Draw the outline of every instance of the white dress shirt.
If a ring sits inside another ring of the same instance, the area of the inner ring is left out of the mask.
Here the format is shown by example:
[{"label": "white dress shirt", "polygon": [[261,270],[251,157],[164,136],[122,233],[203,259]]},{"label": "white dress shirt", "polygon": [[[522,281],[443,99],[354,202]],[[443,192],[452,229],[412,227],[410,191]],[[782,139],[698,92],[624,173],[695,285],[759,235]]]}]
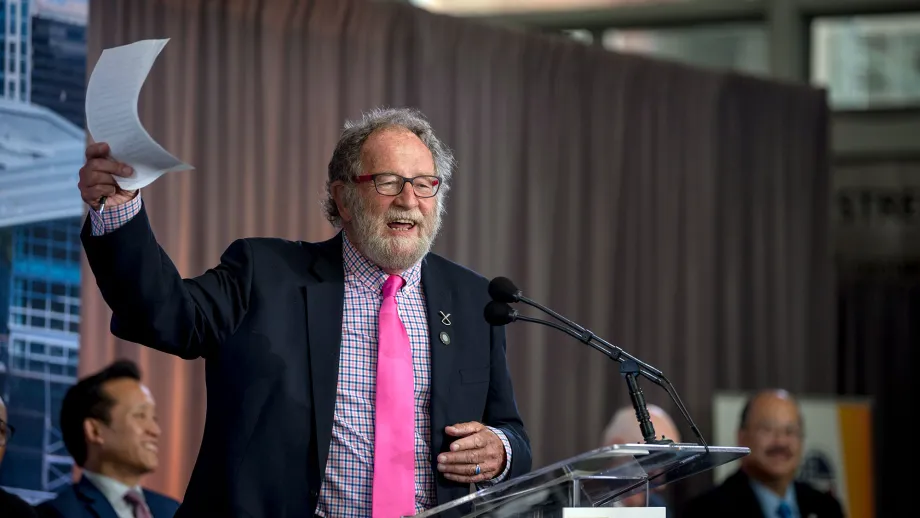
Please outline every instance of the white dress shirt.
[{"label": "white dress shirt", "polygon": [[133,507],[123,498],[129,490],[134,489],[140,494],[145,506],[144,495],[142,488],[138,485],[131,487],[123,483],[109,477],[83,469],[83,476],[87,477],[94,486],[101,491],[113,508],[118,518],[135,518]]}]

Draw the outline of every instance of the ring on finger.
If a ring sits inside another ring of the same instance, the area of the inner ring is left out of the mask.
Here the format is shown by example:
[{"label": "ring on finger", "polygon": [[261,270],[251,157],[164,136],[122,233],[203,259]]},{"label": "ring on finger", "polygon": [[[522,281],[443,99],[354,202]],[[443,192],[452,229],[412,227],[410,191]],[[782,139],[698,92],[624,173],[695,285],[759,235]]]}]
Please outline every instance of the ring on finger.
[{"label": "ring on finger", "polygon": [[474,474],[476,475],[480,475],[481,473],[481,468],[479,464],[476,464]]}]

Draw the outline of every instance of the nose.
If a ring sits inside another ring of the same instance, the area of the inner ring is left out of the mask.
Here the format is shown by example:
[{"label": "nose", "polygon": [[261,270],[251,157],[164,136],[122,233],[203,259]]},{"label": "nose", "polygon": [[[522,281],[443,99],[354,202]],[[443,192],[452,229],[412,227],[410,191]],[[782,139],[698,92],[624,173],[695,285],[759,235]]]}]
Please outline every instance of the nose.
[{"label": "nose", "polygon": [[402,208],[411,209],[416,208],[419,204],[419,199],[415,194],[413,184],[406,182],[402,191],[393,202]]},{"label": "nose", "polygon": [[159,422],[154,421],[150,421],[150,424],[147,428],[147,433],[153,437],[158,438],[161,434],[161,428],[158,423]]}]

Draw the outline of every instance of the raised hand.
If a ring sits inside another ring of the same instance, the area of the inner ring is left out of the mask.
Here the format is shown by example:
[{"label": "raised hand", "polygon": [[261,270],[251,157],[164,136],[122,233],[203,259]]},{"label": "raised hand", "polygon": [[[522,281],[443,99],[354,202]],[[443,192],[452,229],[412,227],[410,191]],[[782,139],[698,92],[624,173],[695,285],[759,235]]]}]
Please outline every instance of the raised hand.
[{"label": "raised hand", "polygon": [[111,158],[110,153],[110,148],[107,143],[102,142],[89,145],[86,149],[86,161],[80,171],[78,187],[80,190],[82,199],[95,210],[100,210],[102,197],[106,199],[105,203],[107,207],[116,206],[126,203],[134,198],[138,192],[121,189],[116,182],[115,176],[128,177],[132,175],[133,171],[130,167]]}]

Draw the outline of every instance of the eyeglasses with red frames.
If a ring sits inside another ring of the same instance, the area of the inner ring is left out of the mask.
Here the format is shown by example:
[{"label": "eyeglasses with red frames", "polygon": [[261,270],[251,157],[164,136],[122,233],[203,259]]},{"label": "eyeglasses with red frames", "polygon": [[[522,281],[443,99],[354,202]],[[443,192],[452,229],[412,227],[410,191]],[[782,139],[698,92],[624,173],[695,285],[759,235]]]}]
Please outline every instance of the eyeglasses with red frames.
[{"label": "eyeglasses with red frames", "polygon": [[358,183],[373,182],[378,193],[387,196],[397,196],[403,191],[404,187],[407,183],[412,185],[415,196],[419,198],[429,198],[435,196],[439,190],[440,182],[438,176],[428,175],[417,176],[412,178],[405,177],[392,173],[379,173],[370,175],[362,175],[355,178],[353,182]]}]

